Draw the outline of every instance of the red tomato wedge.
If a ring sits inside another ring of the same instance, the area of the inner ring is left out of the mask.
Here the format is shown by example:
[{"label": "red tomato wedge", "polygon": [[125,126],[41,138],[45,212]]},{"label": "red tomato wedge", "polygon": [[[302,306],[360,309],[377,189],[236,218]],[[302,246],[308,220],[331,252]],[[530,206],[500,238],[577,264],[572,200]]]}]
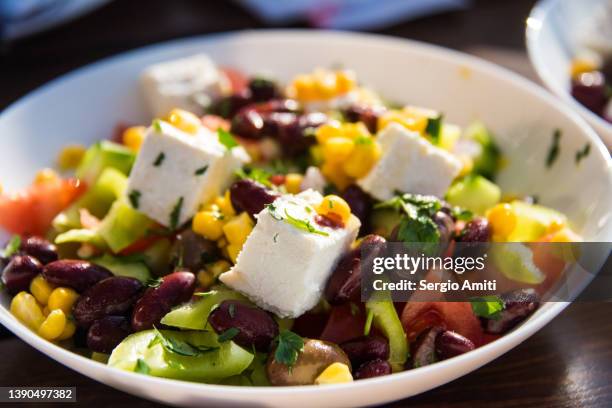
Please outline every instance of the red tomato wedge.
[{"label": "red tomato wedge", "polygon": [[228,67],[220,67],[220,71],[225,74],[229,81],[233,92],[234,93],[240,92],[248,86],[248,77],[243,73],[236,69]]},{"label": "red tomato wedge", "polygon": [[479,319],[474,315],[470,302],[408,302],[404,308],[401,317],[402,324],[410,342],[414,341],[424,330],[437,325],[456,332],[469,339],[477,346],[481,345],[483,341],[483,331]]},{"label": "red tomato wedge", "polygon": [[362,307],[357,310],[352,310],[349,304],[332,307],[330,315],[326,325],[320,337],[321,340],[333,342],[338,344],[358,337],[363,336],[365,324],[365,313]]},{"label": "red tomato wedge", "polygon": [[120,255],[126,256],[135,254],[143,252],[151,246],[157,241],[163,237],[161,236],[146,236],[136,241],[124,249],[120,251]]},{"label": "red tomato wedge", "polygon": [[23,191],[15,194],[0,195],[0,226],[10,232],[24,236],[35,235],[44,235],[48,230],[54,217],[71,204],[86,188],[83,182],[76,179],[59,179],[31,185]]}]

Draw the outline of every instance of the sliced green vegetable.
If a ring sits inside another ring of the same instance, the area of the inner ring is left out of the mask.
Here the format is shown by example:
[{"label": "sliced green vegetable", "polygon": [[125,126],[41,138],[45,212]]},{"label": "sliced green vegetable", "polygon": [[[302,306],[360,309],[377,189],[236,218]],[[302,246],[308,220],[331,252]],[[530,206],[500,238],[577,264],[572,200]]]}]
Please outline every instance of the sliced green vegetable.
[{"label": "sliced green vegetable", "polygon": [[18,235],[13,235],[2,252],[2,256],[6,258],[9,258],[19,250],[22,241],[20,236]]},{"label": "sliced green vegetable", "polygon": [[[230,341],[222,343],[217,342],[217,335],[213,332],[195,331],[186,331],[182,332],[163,330],[147,330],[130,335],[119,344],[113,351],[108,362],[110,366],[129,371],[148,371],[137,368],[147,366],[149,375],[168,378],[215,383],[227,378],[241,374],[251,365],[254,355]],[[176,352],[176,347],[183,351],[190,349],[186,356]],[[160,333],[163,340],[158,337]]]},{"label": "sliced green vegetable", "polygon": [[132,208],[132,206],[123,200],[117,200],[112,206],[109,212],[102,222],[99,228],[99,233],[104,239],[112,251],[116,253],[129,246],[138,240],[144,237],[153,224],[151,220],[143,214]]},{"label": "sliced green vegetable", "polygon": [[86,229],[73,229],[60,234],[55,238],[55,244],[78,243],[85,243],[90,244],[99,248],[106,248],[106,243],[97,231]]},{"label": "sliced green vegetable", "polygon": [[565,225],[567,221],[566,217],[558,211],[539,205],[526,203],[522,201],[517,200],[510,203],[515,212],[517,222],[515,228],[508,238],[508,241],[515,242],[531,242],[536,241],[546,234],[549,229],[552,225]]},{"label": "sliced green vegetable", "polygon": [[383,300],[379,298],[366,301],[366,309],[368,313],[372,313],[374,326],[378,328],[385,336],[388,340],[390,349],[389,360],[394,372],[402,371],[409,354],[409,348],[406,335],[392,300]]},{"label": "sliced green vegetable", "polygon": [[470,300],[471,306],[473,311],[476,316],[482,317],[490,319],[497,319],[504,307],[504,302],[500,297],[493,295],[478,297]]},{"label": "sliced green vegetable", "polygon": [[132,260],[128,257],[124,258],[112,256],[108,254],[106,254],[101,257],[93,259],[91,262],[104,267],[112,272],[115,276],[119,276],[135,278],[144,283],[148,282],[151,278],[151,274],[148,268],[144,262]]},{"label": "sliced green vegetable", "polygon": [[537,285],[541,283],[545,280],[546,276],[534,263],[532,250],[527,246],[520,243],[509,243],[507,244],[500,244],[492,246],[489,252],[489,257],[497,269],[505,276],[509,279],[518,282]]},{"label": "sliced green vegetable", "polygon": [[479,154],[475,157],[473,157],[474,163],[473,173],[479,174],[491,180],[493,180],[500,167],[501,159],[501,154],[499,149],[495,143],[493,136],[482,122],[474,122],[466,129],[464,137],[469,140],[473,140],[479,144],[481,148]]},{"label": "sliced green vegetable", "polygon": [[80,179],[84,181],[89,185],[93,185],[103,171],[108,168],[112,168],[116,169],[125,175],[128,175],[135,160],[135,153],[127,147],[119,144],[104,140],[97,143],[90,147],[85,154],[80,164],[76,170],[76,176]]},{"label": "sliced green vegetable", "polygon": [[453,205],[465,208],[477,214],[483,215],[486,210],[492,207],[500,201],[501,197],[501,190],[496,184],[481,176],[476,175],[463,178],[452,185],[449,189],[446,196],[447,201]]}]

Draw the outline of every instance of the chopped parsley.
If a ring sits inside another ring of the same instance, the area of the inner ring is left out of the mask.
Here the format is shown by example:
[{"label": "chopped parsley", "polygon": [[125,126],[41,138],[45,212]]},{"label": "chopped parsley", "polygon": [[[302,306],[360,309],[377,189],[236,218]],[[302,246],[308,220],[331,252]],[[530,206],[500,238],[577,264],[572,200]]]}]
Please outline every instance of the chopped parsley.
[{"label": "chopped parsley", "polygon": [[21,237],[18,235],[13,235],[9,242],[7,244],[2,254],[3,257],[8,258],[15,254],[19,249],[21,245]]},{"label": "chopped parsley", "polygon": [[138,209],[139,207],[139,201],[141,196],[141,192],[137,190],[134,190],[129,193],[128,197],[131,204],[134,209]]},{"label": "chopped parsley", "polygon": [[279,234],[280,233],[275,233],[273,237],[274,244],[275,243],[279,242],[277,241]]},{"label": "chopped parsley", "polygon": [[254,168],[250,169],[248,168],[244,169],[240,168],[235,172],[236,176],[241,179],[249,179],[259,183],[267,187],[272,187],[272,184],[270,180],[271,174],[267,171],[263,169],[259,168]]},{"label": "chopped parsley", "polygon": [[231,327],[222,333],[218,335],[218,342],[222,343],[228,341],[232,339],[240,333],[239,329],[235,327]]},{"label": "chopped parsley", "polygon": [[293,366],[297,360],[300,352],[304,350],[304,340],[298,335],[288,330],[285,330],[280,333],[276,339],[277,345],[274,355],[274,360],[289,367]]},{"label": "chopped parsley", "polygon": [[143,374],[149,374],[150,372],[150,368],[146,362],[143,359],[139,358],[138,358],[135,369],[135,372]]},{"label": "chopped parsley", "polygon": [[463,221],[467,221],[471,220],[474,216],[472,212],[470,210],[464,209],[460,207],[452,207],[451,212],[452,216],[457,220]]},{"label": "chopped parsley", "polygon": [[562,134],[561,129],[556,129],[553,134],[552,142],[547,155],[546,162],[546,167],[551,168],[558,158],[560,151],[560,141]]},{"label": "chopped parsley", "polygon": [[590,154],[590,147],[591,147],[590,143],[586,143],[584,147],[576,152],[575,157],[575,163],[578,164],[585,158]]},{"label": "chopped parsley", "polygon": [[284,210],[286,218],[285,217],[284,221],[293,226],[299,229],[303,230],[307,232],[324,236],[330,236],[327,232],[317,229],[312,225],[310,221],[298,219],[292,216],[288,213],[286,209]]},{"label": "chopped parsley", "polygon": [[239,145],[231,133],[221,128],[220,127],[217,131],[219,141],[222,144],[229,150],[235,147],[239,146]]},{"label": "chopped parsley", "polygon": [[197,169],[195,169],[197,170],[193,173],[197,176],[203,175],[207,170],[209,166],[207,165],[206,165],[202,167]]},{"label": "chopped parsley", "polygon": [[197,346],[190,343],[174,338],[164,336],[155,326],[154,329],[156,335],[149,345],[150,347],[156,344],[161,344],[165,351],[184,356],[192,357],[200,355],[205,352],[212,351],[219,347]]},{"label": "chopped parsley", "polygon": [[500,297],[494,295],[479,297],[470,299],[472,309],[475,315],[485,318],[490,319],[499,319],[501,311],[503,310],[505,306],[503,301]]},{"label": "chopped parsley", "polygon": [[153,165],[156,167],[160,166],[163,162],[165,158],[165,154],[164,152],[160,152],[154,162]]},{"label": "chopped parsley", "polygon": [[177,229],[180,218],[180,216],[182,209],[184,198],[181,196],[178,200],[173,209],[170,215],[170,227],[173,231]]},{"label": "chopped parsley", "polygon": [[434,118],[428,118],[428,120],[425,131],[432,139],[435,145],[439,142],[442,126],[443,115],[441,114]]},{"label": "chopped parsley", "polygon": [[152,278],[147,281],[146,284],[147,287],[156,288],[160,286],[163,281],[163,278],[159,277],[157,278]]}]

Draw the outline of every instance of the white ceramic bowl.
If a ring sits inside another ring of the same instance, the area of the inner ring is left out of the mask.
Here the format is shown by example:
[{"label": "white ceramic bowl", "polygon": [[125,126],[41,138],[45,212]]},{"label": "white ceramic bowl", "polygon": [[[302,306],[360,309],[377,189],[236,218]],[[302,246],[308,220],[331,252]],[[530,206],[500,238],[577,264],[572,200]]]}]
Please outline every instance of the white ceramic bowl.
[{"label": "white ceramic bowl", "polygon": [[581,114],[594,128],[610,149],[612,149],[612,124],[590,111],[572,97],[570,90],[570,70],[572,59],[581,53],[585,46],[585,33],[596,17],[595,13],[600,13],[602,4],[608,3],[610,0],[541,0],[533,9],[527,21],[527,30],[526,35],[529,57],[540,78],[548,88]]},{"label": "white ceramic bowl", "polygon": [[[247,72],[270,72],[285,80],[297,73],[338,63],[355,69],[360,79],[393,100],[438,108],[445,112],[449,121],[464,125],[475,119],[482,119],[495,131],[500,145],[510,160],[499,180],[506,190],[518,193],[538,194],[542,202],[564,211],[588,241],[612,241],[612,223],[609,212],[612,207],[612,175],[608,151],[583,120],[536,85],[510,72],[470,56],[411,41],[361,34],[303,31],[262,31],[188,39],[148,47],[94,64],[54,81],[17,102],[0,115],[0,178],[8,189],[27,185],[37,169],[51,164],[62,145],[73,142],[89,143],[108,136],[117,122],[143,123],[148,120],[137,86],[138,75],[148,64],[201,52],[207,52],[222,65],[234,66]],[[42,339],[17,322],[7,310],[8,295],[1,293],[0,322],[29,344],[68,367],[106,384],[137,395],[171,404],[190,406],[250,405],[273,406],[356,406],[382,403],[421,393],[464,375],[503,354],[533,334],[563,310],[567,303],[546,304],[521,326],[498,341],[461,356],[429,366],[388,376],[348,384],[319,387],[251,388],[198,384],[151,377],[120,371],[74,354]],[[559,159],[552,169],[547,170],[544,164],[554,128],[563,130]],[[577,167],[574,162],[574,152],[586,144],[591,143],[591,154]]]}]

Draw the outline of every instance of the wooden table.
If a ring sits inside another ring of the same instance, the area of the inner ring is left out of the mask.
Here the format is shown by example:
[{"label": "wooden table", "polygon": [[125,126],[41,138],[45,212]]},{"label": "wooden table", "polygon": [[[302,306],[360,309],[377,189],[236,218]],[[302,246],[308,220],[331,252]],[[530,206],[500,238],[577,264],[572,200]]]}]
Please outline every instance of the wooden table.
[{"label": "wooden table", "polygon": [[[523,344],[488,365],[456,381],[411,399],[394,403],[389,406],[447,407],[612,407],[612,336],[612,303],[573,304],[550,324]],[[260,28],[265,26],[231,2],[207,1],[120,0],[115,1],[90,15],[55,30],[4,47],[0,56],[0,109],[40,85],[68,71],[104,57],[151,43],[185,36],[247,28]],[[524,21],[533,4],[533,0],[475,0],[476,7],[468,11],[449,13],[402,24],[380,31],[386,34],[426,41],[470,52],[492,60],[533,78],[534,74],[527,61],[524,49]],[[78,406],[146,407],[151,403],[112,389],[78,374],[48,358],[0,328],[0,385],[39,386],[77,386]]]}]

